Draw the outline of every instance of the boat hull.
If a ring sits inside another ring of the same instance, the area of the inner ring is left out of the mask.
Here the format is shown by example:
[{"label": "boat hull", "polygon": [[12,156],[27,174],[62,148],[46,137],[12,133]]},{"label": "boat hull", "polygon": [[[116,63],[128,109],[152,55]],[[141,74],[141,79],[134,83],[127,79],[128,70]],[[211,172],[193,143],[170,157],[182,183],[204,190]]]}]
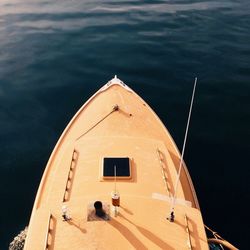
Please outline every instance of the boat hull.
[{"label": "boat hull", "polygon": [[[33,208],[25,249],[44,249],[44,246],[53,249],[183,249],[191,244],[193,249],[207,249],[207,241],[198,202],[192,182],[185,164],[180,179],[175,209],[176,219],[173,224],[166,219],[170,212],[172,198],[180,160],[180,154],[170,134],[158,117],[144,100],[116,77],[93,95],[80,109],[66,128],[55,147],[49,160],[42,178]],[[108,179],[103,177],[103,158],[129,158],[130,178],[122,178],[122,176],[112,177]],[[94,201],[102,201],[109,220],[99,220],[92,214]],[[112,206],[111,195],[115,184],[120,194],[120,207]],[[61,209],[63,205],[68,207],[71,220],[66,222],[62,220],[62,213]]]}]

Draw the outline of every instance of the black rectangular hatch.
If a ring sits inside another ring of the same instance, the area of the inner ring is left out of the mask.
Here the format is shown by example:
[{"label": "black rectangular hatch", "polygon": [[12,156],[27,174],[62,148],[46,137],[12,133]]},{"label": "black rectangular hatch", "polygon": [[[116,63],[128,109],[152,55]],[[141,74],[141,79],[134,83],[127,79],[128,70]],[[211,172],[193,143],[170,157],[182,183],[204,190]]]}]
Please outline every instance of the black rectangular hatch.
[{"label": "black rectangular hatch", "polygon": [[128,157],[105,157],[103,160],[103,176],[104,178],[115,177],[115,165],[116,167],[116,175],[118,178],[121,177],[129,178],[131,176],[130,169],[130,162]]}]

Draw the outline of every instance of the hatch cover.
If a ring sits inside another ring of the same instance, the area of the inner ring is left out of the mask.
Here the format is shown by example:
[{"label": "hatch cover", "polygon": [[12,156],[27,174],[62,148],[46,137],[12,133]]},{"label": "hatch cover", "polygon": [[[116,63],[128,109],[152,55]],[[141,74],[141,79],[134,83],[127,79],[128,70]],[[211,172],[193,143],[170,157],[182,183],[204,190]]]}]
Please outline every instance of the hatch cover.
[{"label": "hatch cover", "polygon": [[131,176],[130,161],[129,157],[104,157],[103,160],[103,177],[104,179],[111,178],[115,178],[115,168],[116,170],[116,176],[118,179],[123,178],[127,179],[132,177]]}]

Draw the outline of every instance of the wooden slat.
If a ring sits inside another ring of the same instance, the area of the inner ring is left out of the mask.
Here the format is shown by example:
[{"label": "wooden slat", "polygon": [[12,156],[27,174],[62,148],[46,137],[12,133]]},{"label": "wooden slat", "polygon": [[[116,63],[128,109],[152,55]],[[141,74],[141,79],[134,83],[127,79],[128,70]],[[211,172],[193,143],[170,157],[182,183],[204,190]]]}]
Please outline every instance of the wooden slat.
[{"label": "wooden slat", "polygon": [[185,220],[186,226],[186,230],[188,238],[187,241],[188,249],[191,250],[192,250],[191,240],[189,227],[188,224],[188,218],[186,214],[185,215]]},{"label": "wooden slat", "polygon": [[77,154],[77,152],[74,148],[71,160],[70,167],[68,173],[67,181],[66,182],[65,189],[63,197],[63,200],[61,201],[65,202],[67,200],[67,196],[66,198],[69,189],[68,185],[72,178],[71,175],[74,169],[73,163],[74,164],[75,164],[76,158],[74,156],[76,152]]},{"label": "wooden slat", "polygon": [[52,216],[53,215],[49,214],[49,217],[47,221],[47,232],[44,243],[44,249],[47,250],[49,249],[49,245],[48,241],[49,235],[51,231],[50,224],[51,224]]}]

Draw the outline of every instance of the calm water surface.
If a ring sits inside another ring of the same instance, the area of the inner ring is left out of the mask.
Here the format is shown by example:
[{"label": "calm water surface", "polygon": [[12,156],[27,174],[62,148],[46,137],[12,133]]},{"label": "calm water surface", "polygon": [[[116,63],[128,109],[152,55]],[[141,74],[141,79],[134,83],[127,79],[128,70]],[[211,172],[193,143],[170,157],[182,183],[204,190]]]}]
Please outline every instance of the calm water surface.
[{"label": "calm water surface", "polygon": [[205,223],[241,249],[248,249],[247,236],[249,225],[246,220],[249,211],[250,189],[249,181],[250,97],[250,6],[249,0],[193,1],[174,0],[164,1],[113,0],[107,1],[93,0],[89,1],[71,0],[0,0],[0,171],[1,175],[0,188],[0,249],[7,249],[8,244],[15,235],[28,224],[31,211],[37,189],[48,158],[57,140],[70,119],[78,109],[91,95],[116,74],[148,102],[166,125],[181,149],[194,77],[198,76],[198,85],[185,158],[197,192]]}]

